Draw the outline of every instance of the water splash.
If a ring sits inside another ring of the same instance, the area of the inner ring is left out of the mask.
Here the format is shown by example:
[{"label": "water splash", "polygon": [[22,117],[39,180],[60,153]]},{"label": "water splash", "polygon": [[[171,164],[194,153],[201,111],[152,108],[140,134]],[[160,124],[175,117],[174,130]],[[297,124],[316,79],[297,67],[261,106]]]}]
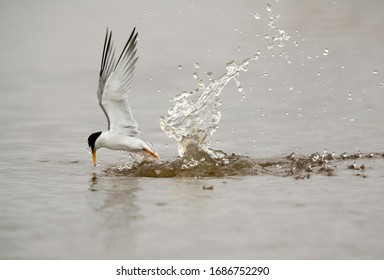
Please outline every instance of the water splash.
[{"label": "water splash", "polygon": [[294,153],[284,156],[260,159],[254,159],[244,156],[232,154],[228,155],[221,151],[211,151],[220,155],[220,158],[214,158],[211,153],[191,149],[187,149],[184,156],[171,161],[160,162],[154,161],[146,161],[136,162],[128,168],[126,166],[119,168],[113,166],[105,169],[104,172],[108,175],[119,175],[135,177],[173,178],[174,177],[193,178],[214,177],[267,175],[283,177],[291,177],[295,179],[308,179],[315,175],[320,175],[333,176],[342,173],[346,173],[355,176],[359,176],[363,178],[367,178],[366,170],[369,170],[378,165],[374,161],[382,161],[384,157],[384,153],[380,152],[371,152],[367,155],[360,152],[353,154],[342,153],[338,156],[333,153],[329,153],[325,150],[322,154],[315,152],[310,155],[298,155]]},{"label": "water splash", "polygon": [[218,108],[221,104],[220,95],[225,86],[230,80],[234,80],[239,91],[242,93],[243,89],[238,79],[240,72],[248,70],[250,61],[258,60],[260,53],[259,51],[255,56],[244,60],[240,62],[231,61],[226,65],[227,72],[217,79],[213,79],[212,73],[209,73],[209,84],[205,85],[204,81],[195,73],[193,75],[197,82],[197,88],[189,92],[182,92],[173,99],[173,105],[168,111],[168,115],[160,117],[160,127],[168,136],[176,141],[178,150],[180,156],[184,155],[188,147],[193,147],[208,153],[212,135],[216,130],[221,117],[221,114]]}]

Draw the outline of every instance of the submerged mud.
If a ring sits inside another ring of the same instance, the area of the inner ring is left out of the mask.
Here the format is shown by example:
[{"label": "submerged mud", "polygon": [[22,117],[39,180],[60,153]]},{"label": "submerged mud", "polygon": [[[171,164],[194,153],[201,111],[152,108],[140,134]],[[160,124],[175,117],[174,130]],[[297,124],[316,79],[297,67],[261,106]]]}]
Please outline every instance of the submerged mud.
[{"label": "submerged mud", "polygon": [[359,152],[354,154],[343,153],[337,156],[326,153],[320,154],[316,152],[310,155],[296,155],[294,152],[287,156],[259,159],[253,159],[247,156],[237,155],[233,153],[229,155],[221,151],[211,150],[207,152],[196,149],[188,149],[184,156],[172,160],[160,162],[158,161],[148,161],[136,162],[128,166],[113,166],[103,170],[108,174],[136,177],[146,177],[161,178],[184,177],[198,178],[205,177],[244,176],[263,175],[268,175],[284,177],[292,177],[296,179],[308,179],[314,174],[318,174],[330,176],[337,175],[338,169],[348,169],[361,171],[355,175],[365,177],[364,173],[366,168],[365,164],[357,164],[356,161],[366,159],[384,158],[384,153],[372,153],[364,154]]}]

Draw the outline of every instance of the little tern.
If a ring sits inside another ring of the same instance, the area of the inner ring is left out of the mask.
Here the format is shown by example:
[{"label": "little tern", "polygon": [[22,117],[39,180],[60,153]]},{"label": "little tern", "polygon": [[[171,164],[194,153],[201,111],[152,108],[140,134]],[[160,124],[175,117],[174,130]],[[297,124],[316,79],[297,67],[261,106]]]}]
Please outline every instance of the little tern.
[{"label": "little tern", "polygon": [[88,145],[91,150],[93,163],[96,167],[96,150],[103,147],[115,150],[125,150],[131,152],[136,152],[143,151],[156,158],[159,158],[153,146],[148,142],[137,137],[139,134],[138,124],[133,118],[131,109],[128,100],[128,93],[133,78],[135,66],[137,60],[136,53],[137,36],[138,34],[134,28],[121,54],[115,63],[114,49],[112,39],[112,31],[107,31],[105,37],[99,77],[99,87],[97,93],[99,104],[101,108],[106,116],[108,123],[108,130],[91,134],[88,138]]}]

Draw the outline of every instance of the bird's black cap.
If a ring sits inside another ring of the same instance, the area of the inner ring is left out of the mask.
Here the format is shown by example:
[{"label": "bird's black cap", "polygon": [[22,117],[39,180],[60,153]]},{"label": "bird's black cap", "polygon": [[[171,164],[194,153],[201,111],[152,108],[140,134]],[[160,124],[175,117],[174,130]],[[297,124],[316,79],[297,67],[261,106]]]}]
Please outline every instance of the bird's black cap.
[{"label": "bird's black cap", "polygon": [[98,137],[100,136],[102,132],[100,131],[101,132],[96,132],[92,134],[88,137],[88,145],[91,149],[91,151],[94,151],[95,145],[95,143]]}]

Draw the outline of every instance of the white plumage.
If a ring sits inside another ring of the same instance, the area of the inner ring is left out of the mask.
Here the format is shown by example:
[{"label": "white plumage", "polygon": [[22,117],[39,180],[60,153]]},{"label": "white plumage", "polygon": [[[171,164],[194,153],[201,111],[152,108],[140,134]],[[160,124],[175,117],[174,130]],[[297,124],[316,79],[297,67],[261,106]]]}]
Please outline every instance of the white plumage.
[{"label": "white plumage", "polygon": [[97,94],[100,106],[106,116],[108,123],[108,130],[103,132],[97,132],[90,135],[88,139],[88,144],[92,152],[94,165],[96,165],[96,149],[103,147],[115,150],[125,150],[133,152],[144,151],[157,158],[158,156],[152,145],[148,142],[144,141],[137,137],[139,134],[138,124],[133,117],[128,98],[128,94],[133,77],[137,59],[136,54],[137,36],[138,34],[134,28],[121,54],[116,62],[114,54],[114,49],[112,39],[112,32],[106,32],[99,76],[99,86]]}]

